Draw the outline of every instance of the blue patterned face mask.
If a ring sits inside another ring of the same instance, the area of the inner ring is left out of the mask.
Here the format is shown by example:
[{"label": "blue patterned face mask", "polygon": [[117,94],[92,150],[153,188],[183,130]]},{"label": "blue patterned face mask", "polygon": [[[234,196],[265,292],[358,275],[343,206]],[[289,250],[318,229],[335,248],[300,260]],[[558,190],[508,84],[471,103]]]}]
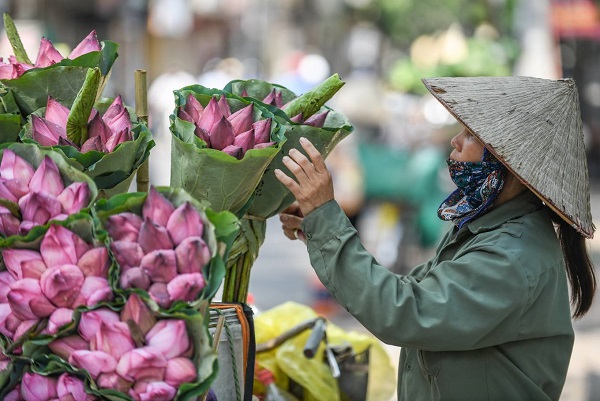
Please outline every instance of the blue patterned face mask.
[{"label": "blue patterned face mask", "polygon": [[485,148],[481,162],[461,162],[449,159],[447,161],[451,178],[458,188],[441,204],[438,210],[438,215],[440,219],[453,222],[460,229],[463,225],[485,213],[495,202],[503,186],[506,175],[506,168]]}]

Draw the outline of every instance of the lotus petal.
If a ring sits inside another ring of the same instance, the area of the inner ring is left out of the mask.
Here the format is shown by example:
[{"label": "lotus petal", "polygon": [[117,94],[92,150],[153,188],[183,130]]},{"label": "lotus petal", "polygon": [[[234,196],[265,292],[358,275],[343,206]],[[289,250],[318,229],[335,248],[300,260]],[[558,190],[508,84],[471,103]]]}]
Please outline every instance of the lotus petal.
[{"label": "lotus petal", "polygon": [[179,245],[186,237],[201,237],[204,230],[204,224],[198,212],[188,201],[176,208],[167,221],[166,227],[172,241],[175,246]]},{"label": "lotus petal", "polygon": [[42,293],[39,281],[34,279],[23,279],[15,282],[10,285],[10,291],[7,295],[8,302],[15,316],[21,321],[30,320],[35,320],[41,317],[46,317],[36,315],[32,308],[32,300],[39,298],[39,301],[34,304],[36,311],[41,314],[46,314],[43,312],[48,312],[45,316],[49,316],[53,310],[50,306]]},{"label": "lotus petal", "polygon": [[259,120],[253,123],[252,127],[254,131],[255,144],[259,144],[271,141],[270,140],[271,126],[271,118],[266,118],[268,119]]},{"label": "lotus petal", "polygon": [[169,296],[167,288],[167,284],[163,283],[153,283],[148,290],[150,296],[160,307],[164,308],[168,308],[172,302]]},{"label": "lotus petal", "polygon": [[121,143],[133,140],[132,134],[128,128],[126,128],[114,134],[108,139],[105,145],[106,152],[110,153],[114,151],[118,145],[122,144]]},{"label": "lotus petal", "polygon": [[114,372],[118,363],[115,358],[105,352],[99,351],[76,350],[69,356],[68,362],[74,366],[87,370],[95,380],[101,373]]},{"label": "lotus petal", "polygon": [[329,110],[323,112],[317,113],[313,115],[304,121],[304,124],[307,125],[316,127],[320,128],[323,127],[328,114],[329,114]]},{"label": "lotus petal", "polygon": [[82,55],[95,51],[101,51],[101,46],[97,38],[97,34],[95,30],[93,30],[73,49],[68,58],[70,59],[74,59]]},{"label": "lotus petal", "polygon": [[238,159],[242,159],[244,154],[243,150],[241,147],[234,145],[230,145],[221,150],[223,151],[223,152],[232,156]]},{"label": "lotus petal", "polygon": [[[88,141],[93,138],[100,138],[101,144],[102,145],[106,143],[112,134],[113,132],[110,127],[106,124],[99,113],[96,113],[94,117],[89,121],[88,126]],[[104,148],[101,145],[100,149]]]},{"label": "lotus petal", "polygon": [[9,149],[5,149],[2,156],[2,160],[0,164],[0,176],[5,179],[8,180],[14,179],[19,181],[20,183],[28,185],[35,172],[35,170],[29,163]]},{"label": "lotus petal", "polygon": [[18,234],[21,222],[14,216],[12,214],[7,208],[0,206],[0,233],[6,236],[9,236]]},{"label": "lotus petal", "polygon": [[199,120],[200,117],[204,111],[204,108],[194,95],[190,93],[186,99],[186,103],[183,108],[182,111],[191,117],[189,121],[193,123]]},{"label": "lotus petal", "polygon": [[179,357],[187,353],[192,346],[187,331],[185,321],[177,319],[164,319],[158,321],[154,327],[148,332],[145,338],[148,346],[156,349],[164,355],[168,359]]},{"label": "lotus petal", "polygon": [[18,202],[23,221],[29,221],[34,223],[34,225],[44,225],[51,219],[62,213],[62,206],[59,200],[54,196],[49,193],[43,192],[31,192],[21,198]]},{"label": "lotus petal", "polygon": [[57,197],[64,189],[64,184],[58,168],[55,162],[48,156],[44,156],[43,160],[36,170],[29,183],[29,187],[32,192],[44,192]]},{"label": "lotus petal", "polygon": [[[122,377],[131,381],[162,381],[163,379],[167,364],[167,360],[158,350],[151,347],[143,347],[134,349],[121,356],[115,371]],[[177,338],[172,338],[170,342],[177,341]]]},{"label": "lotus petal", "polygon": [[32,114],[31,116],[32,122],[32,138],[42,146],[53,146],[59,144],[60,138],[66,138],[66,128],[45,120],[45,119]]},{"label": "lotus petal", "polygon": [[58,308],[50,315],[47,328],[47,332],[50,334],[56,334],[62,326],[66,325],[72,322],[73,318],[73,310],[68,308]]},{"label": "lotus petal", "polygon": [[48,401],[57,398],[57,393],[56,389],[57,385],[57,380],[49,377],[31,373],[25,373],[21,381],[21,394],[25,401]]},{"label": "lotus petal", "polygon": [[146,199],[143,205],[142,212],[143,219],[150,219],[150,221],[163,227],[166,227],[169,219],[175,209],[172,203],[156,190],[156,189],[153,185],[149,191]]},{"label": "lotus petal", "polygon": [[152,282],[168,283],[170,281],[177,275],[177,264],[175,251],[171,249],[172,250],[155,250],[148,253],[141,260],[140,266],[149,276]]},{"label": "lotus petal", "polygon": [[223,116],[219,108],[217,99],[213,96],[205,108],[202,114],[198,120],[196,125],[201,128],[208,132],[210,132],[214,124],[222,118]]},{"label": "lotus petal", "polygon": [[210,261],[211,257],[210,249],[201,237],[188,237],[179,244],[175,250],[177,261],[177,269],[180,274],[193,273],[201,273],[204,266]]},{"label": "lotus petal", "polygon": [[34,65],[37,68],[44,68],[59,62],[65,58],[56,50],[51,41],[43,37],[41,39],[36,61]]},{"label": "lotus petal", "polygon": [[111,250],[115,258],[115,259],[121,270],[121,274],[128,269],[139,266],[142,258],[145,254],[140,245],[134,242],[124,241],[115,241],[110,244]]},{"label": "lotus petal", "polygon": [[67,108],[50,96],[48,96],[47,104],[44,119],[60,127],[66,127],[68,118],[70,112],[69,108]]},{"label": "lotus petal", "polygon": [[106,227],[112,239],[116,241],[128,241],[133,242],[137,241],[140,229],[143,222],[142,218],[134,213],[125,212],[118,214],[109,217],[106,222]]},{"label": "lotus petal", "polygon": [[102,302],[107,302],[112,300],[114,296],[106,278],[93,276],[85,277],[82,287],[81,285],[80,295],[85,301],[85,306],[91,307]]},{"label": "lotus petal", "polygon": [[78,297],[84,283],[85,277],[79,268],[75,265],[60,265],[58,266],[50,267],[43,273],[40,281],[42,293],[56,306],[61,307],[70,308]]},{"label": "lotus petal", "polygon": [[236,136],[251,129],[253,121],[253,110],[254,103],[250,103],[250,104],[239,110],[231,115],[228,119],[232,126],[234,132]]},{"label": "lotus petal", "polygon": [[303,114],[301,113],[297,114],[297,115],[290,118],[291,121],[297,123],[302,123],[303,121]]},{"label": "lotus petal", "polygon": [[210,131],[209,130],[211,146],[213,149],[222,150],[226,147],[233,144],[235,137],[234,131],[231,123],[223,116],[220,120],[215,123]]},{"label": "lotus petal", "polygon": [[102,119],[111,130],[114,133],[118,133],[126,129],[130,131],[132,127],[132,124],[129,113],[124,106],[122,101],[122,97],[120,95],[115,98],[102,117]]},{"label": "lotus petal", "polygon": [[128,269],[121,273],[119,281],[120,287],[124,289],[133,288],[139,288],[144,290],[148,290],[151,284],[151,280],[146,271],[140,267],[132,267]]},{"label": "lotus petal", "polygon": [[127,324],[122,322],[110,323],[101,322],[98,330],[92,339],[90,344],[91,350],[102,351],[107,353],[114,357],[117,361],[125,354],[136,347],[131,335]]},{"label": "lotus petal", "polygon": [[146,254],[155,250],[173,250],[173,244],[168,233],[166,228],[152,223],[150,219],[146,218],[140,230],[138,241],[144,252]]},{"label": "lotus petal", "polygon": [[238,135],[235,138],[233,145],[241,147],[243,153],[250,149],[253,149],[255,145],[255,134],[254,129],[251,129]]},{"label": "lotus petal", "polygon": [[201,273],[194,273],[190,274],[180,274],[173,278],[167,285],[167,290],[172,301],[181,300],[181,301],[190,302],[195,301],[201,293],[205,285],[204,279]]},{"label": "lotus petal", "polygon": [[121,312],[120,320],[127,323],[130,319],[139,328],[144,336],[145,336],[150,329],[156,324],[156,320],[151,310],[141,298],[135,293],[129,294],[129,296]]},{"label": "lotus petal", "polygon": [[58,225],[51,225],[42,240],[40,246],[40,252],[45,263],[49,267],[67,264],[76,265],[81,256],[91,248],[78,236],[66,228]]},{"label": "lotus petal", "polygon": [[93,248],[84,253],[78,261],[77,265],[86,277],[93,276],[106,278],[108,275],[108,271],[110,264],[109,260],[108,249],[102,246],[100,247]]},{"label": "lotus petal", "polygon": [[99,329],[101,323],[116,323],[120,321],[119,314],[107,308],[101,308],[82,313],[79,325],[78,327],[79,333],[84,340],[90,342]]},{"label": "lotus petal", "polygon": [[225,96],[221,95],[217,103],[220,112],[223,116],[227,118],[231,116],[231,111],[229,105]]},{"label": "lotus petal", "polygon": [[189,358],[181,357],[177,357],[168,360],[165,375],[165,382],[173,387],[178,388],[181,384],[193,382],[196,378],[196,369],[194,363]]}]

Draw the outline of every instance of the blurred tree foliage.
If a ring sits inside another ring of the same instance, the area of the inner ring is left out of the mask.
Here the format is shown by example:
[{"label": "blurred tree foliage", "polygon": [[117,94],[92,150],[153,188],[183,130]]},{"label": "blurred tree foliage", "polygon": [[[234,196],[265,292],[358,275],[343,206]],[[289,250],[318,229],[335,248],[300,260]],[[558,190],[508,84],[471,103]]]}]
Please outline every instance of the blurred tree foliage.
[{"label": "blurred tree foliage", "polygon": [[[389,40],[392,47],[398,49],[405,55],[395,62],[389,70],[389,82],[394,89],[416,93],[424,93],[425,89],[419,80],[426,76],[464,76],[487,75],[509,75],[518,52],[513,30],[513,15],[517,0],[372,0],[367,6],[356,10],[358,17],[374,22]],[[444,57],[435,54],[442,52],[439,47],[446,47],[445,53],[454,51],[457,47],[461,49],[462,56],[454,57]],[[421,54],[429,48],[432,55],[425,61],[415,59],[415,52],[420,53],[415,47],[419,45]],[[453,44],[448,45],[448,32],[458,25],[460,36],[452,35]]]}]

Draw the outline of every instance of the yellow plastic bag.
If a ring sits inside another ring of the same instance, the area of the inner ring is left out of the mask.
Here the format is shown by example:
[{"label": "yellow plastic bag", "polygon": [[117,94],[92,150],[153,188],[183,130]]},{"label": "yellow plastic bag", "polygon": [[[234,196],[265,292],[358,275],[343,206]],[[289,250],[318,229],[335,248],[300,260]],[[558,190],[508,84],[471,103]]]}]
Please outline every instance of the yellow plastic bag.
[{"label": "yellow plastic bag", "polygon": [[[324,344],[320,346],[314,358],[309,359],[304,356],[303,349],[311,331],[307,330],[288,340],[273,350],[257,353],[256,360],[259,368],[266,368],[273,372],[277,385],[285,389],[289,388],[289,379],[304,387],[304,399],[310,401],[340,401],[337,379],[333,377],[327,364],[323,362]],[[328,322],[326,333],[328,341],[331,346],[350,344],[355,354],[359,354],[369,348],[369,357],[367,401],[388,401],[396,388],[396,372],[380,342],[372,336],[355,332],[347,332]],[[288,302],[256,315],[254,319],[256,343],[263,343],[276,337],[305,321],[318,317],[315,311],[308,307],[294,302]],[[255,380],[255,389],[261,391],[262,385]]]}]

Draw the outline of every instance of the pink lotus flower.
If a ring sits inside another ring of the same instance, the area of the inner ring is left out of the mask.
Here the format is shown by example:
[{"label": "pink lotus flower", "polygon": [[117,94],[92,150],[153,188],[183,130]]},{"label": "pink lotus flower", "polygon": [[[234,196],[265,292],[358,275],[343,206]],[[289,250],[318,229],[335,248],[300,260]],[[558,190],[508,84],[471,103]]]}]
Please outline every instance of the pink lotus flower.
[{"label": "pink lotus flower", "polygon": [[57,355],[64,360],[68,361],[70,355],[79,350],[89,350],[89,342],[85,340],[81,337],[77,335],[72,335],[70,336],[58,338],[52,341],[48,346],[53,353]]},{"label": "pink lotus flower", "polygon": [[143,268],[139,267],[134,267],[126,270],[122,272],[119,281],[120,287],[124,289],[133,288],[139,288],[144,290],[148,290],[151,284],[151,280],[149,276]]},{"label": "pink lotus flower", "polygon": [[97,34],[95,30],[93,30],[73,49],[68,58],[70,59],[74,59],[88,53],[101,50],[101,46],[97,38]]},{"label": "pink lotus flower", "polygon": [[193,382],[196,378],[196,368],[193,362],[189,358],[181,357],[177,357],[168,360],[164,379],[166,383],[176,388],[177,388],[182,384],[188,382]]},{"label": "pink lotus flower", "polygon": [[133,383],[124,379],[115,372],[109,372],[100,374],[96,381],[98,387],[108,389],[112,389],[127,394]]},{"label": "pink lotus flower", "polygon": [[73,314],[73,310],[66,308],[58,308],[51,314],[49,319],[48,324],[46,329],[49,334],[55,334],[59,331],[60,327],[61,327],[72,322]]},{"label": "pink lotus flower", "polygon": [[57,197],[62,207],[62,212],[66,214],[74,214],[89,205],[91,194],[88,184],[84,182],[74,182],[66,187]]},{"label": "pink lotus flower", "polygon": [[85,278],[78,297],[75,302],[76,307],[83,305],[91,307],[102,302],[107,302],[113,300],[113,293],[108,283],[107,279],[103,277],[90,276]]},{"label": "pink lotus flower", "polygon": [[40,281],[43,294],[56,306],[68,308],[72,307],[75,301],[80,294],[85,278],[80,269],[75,265],[61,265],[48,268],[43,274]]},{"label": "pink lotus flower", "polygon": [[21,393],[25,401],[46,401],[54,399],[58,397],[56,389],[57,385],[57,380],[49,377],[30,373],[25,373],[21,381]]},{"label": "pink lotus flower", "polygon": [[102,351],[113,356],[117,360],[136,347],[132,338],[127,324],[122,322],[108,323],[101,322],[98,330],[92,339],[90,345],[91,350]]},{"label": "pink lotus flower", "polygon": [[159,381],[147,382],[142,382],[135,383],[135,386],[131,389],[129,393],[132,398],[137,401],[168,401],[173,400],[177,392],[177,389],[164,382]]},{"label": "pink lotus flower", "polygon": [[21,223],[18,218],[13,215],[10,210],[0,205],[0,233],[4,234],[8,236],[15,235],[19,233],[20,225]]},{"label": "pink lotus flower", "polygon": [[66,132],[66,125],[69,109],[61,105],[52,98],[48,98],[45,117],[32,116],[32,138],[43,146],[65,145],[72,146],[84,153],[91,150],[107,153],[112,152],[119,145],[124,142],[133,140],[132,131],[132,124],[129,113],[123,104],[121,96],[117,96],[102,116],[93,108],[87,126],[88,138],[83,144],[76,144],[68,140]]},{"label": "pink lotus flower", "polygon": [[204,266],[210,261],[211,257],[210,250],[205,242],[199,237],[188,237],[179,244],[175,250],[177,262],[177,269],[180,274],[195,273],[201,273]]},{"label": "pink lotus flower", "polygon": [[4,401],[23,401],[23,399],[21,396],[20,391],[20,387],[18,384],[17,387],[16,387],[8,393],[6,395],[4,399]]},{"label": "pink lotus flower", "polygon": [[176,254],[174,250],[170,249],[171,250],[157,250],[147,253],[141,260],[140,266],[149,276],[152,282],[157,283],[167,283],[173,279],[177,274]]},{"label": "pink lotus flower", "polygon": [[159,306],[163,308],[167,308],[171,305],[172,301],[169,296],[167,288],[167,284],[163,283],[157,283],[152,284],[148,290],[148,292],[152,300],[154,300]]},{"label": "pink lotus flower", "polygon": [[198,212],[189,202],[185,202],[171,213],[165,225],[172,241],[175,246],[179,245],[186,237],[202,237],[203,231],[203,223]]},{"label": "pink lotus flower", "polygon": [[[0,333],[9,338],[13,338],[16,327],[11,327],[9,317],[12,316],[12,311],[8,303],[0,303]],[[0,354],[0,356],[4,354]]]},{"label": "pink lotus flower", "polygon": [[0,176],[5,179],[9,180],[14,179],[26,185],[28,185],[35,172],[34,168],[29,163],[9,149],[5,149],[2,158],[0,165]]},{"label": "pink lotus flower", "polygon": [[95,380],[101,373],[114,372],[117,366],[117,362],[115,358],[109,354],[101,351],[75,350],[70,356],[68,362],[74,366],[87,370]]},{"label": "pink lotus flower", "polygon": [[[19,199],[18,203],[23,219],[20,232],[25,235],[30,230],[32,226],[39,225],[43,225],[61,214],[62,210],[62,206],[56,197],[46,192],[32,192]],[[26,223],[33,223],[30,225],[22,226]]]},{"label": "pink lotus flower", "polygon": [[[122,377],[130,381],[162,381],[163,379],[167,364],[165,357],[159,350],[153,347],[135,348],[121,357],[116,368],[116,372]],[[173,342],[175,338],[170,341]]]},{"label": "pink lotus flower", "polygon": [[[7,299],[7,295],[10,290],[10,285],[16,281],[16,280],[8,271],[0,272],[0,304],[5,304],[9,301]],[[5,263],[6,265],[6,260]]]},{"label": "pink lotus flower", "polygon": [[149,191],[146,199],[143,205],[142,214],[144,220],[149,219],[152,223],[166,228],[169,219],[175,210],[171,202],[158,192],[154,186],[152,186]]},{"label": "pink lotus flower", "polygon": [[38,320],[25,320],[21,322],[20,322],[16,329],[13,337],[13,341],[17,341],[19,340],[26,335],[29,335],[30,333],[38,322]]},{"label": "pink lotus flower", "polygon": [[102,247],[93,248],[84,253],[77,262],[77,265],[86,277],[92,276],[101,277],[107,277],[110,264],[108,252],[108,248]]},{"label": "pink lotus flower", "polygon": [[40,246],[40,252],[44,261],[47,266],[54,266],[66,264],[76,265],[78,261],[84,253],[88,251],[90,247],[78,236],[66,228],[58,225],[51,225],[45,235]]},{"label": "pink lotus flower", "polygon": [[99,329],[101,323],[109,324],[120,322],[119,316],[117,313],[107,308],[102,308],[82,313],[78,329],[81,337],[87,341],[91,341]]},{"label": "pink lotus flower", "polygon": [[145,336],[150,329],[156,324],[156,320],[152,312],[141,298],[137,294],[133,293],[129,295],[129,297],[123,309],[122,309],[120,317],[121,321],[127,323],[130,319],[139,328],[144,336]]},{"label": "pink lotus flower", "polygon": [[111,216],[107,220],[106,227],[111,237],[114,241],[124,241],[133,242],[137,241],[140,229],[142,225],[143,221],[141,217],[133,213],[126,212]]},{"label": "pink lotus flower", "polygon": [[139,230],[138,242],[145,254],[157,250],[173,250],[173,244],[165,227],[157,225],[147,217]]},{"label": "pink lotus flower", "polygon": [[45,155],[43,160],[36,170],[29,183],[30,190],[34,192],[44,192],[57,197],[64,189],[64,184],[57,166],[53,160]]},{"label": "pink lotus flower", "polygon": [[84,384],[82,380],[74,376],[64,373],[58,379],[56,390],[60,401],[92,401],[97,399],[95,397],[86,393]]},{"label": "pink lotus flower", "polygon": [[158,350],[168,359],[170,359],[181,356],[187,353],[192,346],[187,331],[185,321],[172,319],[164,319],[158,321],[154,327],[146,334],[146,342],[148,346]]},{"label": "pink lotus flower", "polygon": [[122,240],[112,242],[110,245],[112,252],[117,262],[121,269],[121,275],[130,268],[139,266],[142,258],[144,256],[144,252],[139,244]]},{"label": "pink lotus flower", "polygon": [[201,273],[194,273],[190,274],[184,274],[178,275],[167,284],[167,289],[170,299],[173,301],[179,300],[189,302],[196,300],[202,291],[205,285],[204,279]]},{"label": "pink lotus flower", "polygon": [[50,302],[43,294],[38,280],[32,279],[23,279],[17,281],[10,285],[10,291],[7,295],[8,302],[13,312],[18,319],[23,320],[35,320],[41,317],[46,317],[51,315],[56,308]]},{"label": "pink lotus flower", "polygon": [[[187,98],[186,103],[178,112],[178,117],[195,125],[195,134],[206,143],[207,147],[223,151],[239,159],[243,158],[247,150],[256,149],[258,145],[264,145],[270,138],[270,118],[268,123],[262,123],[255,126],[254,115],[254,102],[248,105],[232,114],[226,98],[222,96],[217,100],[217,96],[213,96],[204,109],[191,93]],[[264,133],[268,125],[269,134]],[[257,129],[260,129],[260,135],[257,137]]]},{"label": "pink lotus flower", "polygon": [[23,279],[23,275],[22,268],[23,263],[27,261],[43,261],[41,256],[39,252],[31,250],[23,249],[6,249],[2,251],[2,256],[6,267],[14,279]]}]

